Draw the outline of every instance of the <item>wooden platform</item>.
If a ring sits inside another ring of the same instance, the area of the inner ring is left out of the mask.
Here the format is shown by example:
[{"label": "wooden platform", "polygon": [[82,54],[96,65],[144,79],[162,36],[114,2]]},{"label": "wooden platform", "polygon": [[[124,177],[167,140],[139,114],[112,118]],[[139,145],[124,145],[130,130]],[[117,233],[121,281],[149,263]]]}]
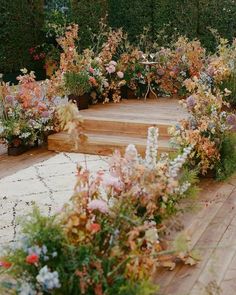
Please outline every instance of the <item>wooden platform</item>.
[{"label": "wooden platform", "polygon": [[157,126],[159,129],[159,152],[168,152],[172,149],[169,143],[169,138],[168,131],[169,127],[176,123],[181,119],[187,116],[186,112],[182,109],[177,100],[169,98],[159,98],[161,99],[135,100],[124,100],[118,104],[111,103],[107,104],[99,104],[91,107],[87,110],[81,111],[84,121],[85,132],[88,137],[86,144],[82,145],[76,150],[73,142],[66,133],[60,133],[49,136],[48,143],[48,149],[52,151],[57,151],[78,152],[91,154],[110,155],[115,149],[119,149],[123,152],[127,145],[131,143],[135,144],[139,152],[143,154],[145,150],[146,144],[147,129],[151,126]]},{"label": "wooden platform", "polygon": [[232,295],[236,294],[236,174],[226,183],[217,183],[210,179],[201,181],[201,186],[202,190],[199,197],[195,201],[196,212],[184,213],[181,219],[185,229],[186,234],[189,235],[191,247],[198,252],[201,261],[195,266],[191,267],[182,265],[178,265],[172,272],[165,269],[159,270],[155,282],[161,286],[160,294],[165,295]]},{"label": "wooden platform", "polygon": [[55,153],[47,150],[47,148],[36,148],[32,149],[21,155],[17,156],[9,156],[8,157],[6,148],[2,145],[0,145],[0,179],[13,174],[21,170],[29,167],[39,162],[46,160],[55,155]]}]

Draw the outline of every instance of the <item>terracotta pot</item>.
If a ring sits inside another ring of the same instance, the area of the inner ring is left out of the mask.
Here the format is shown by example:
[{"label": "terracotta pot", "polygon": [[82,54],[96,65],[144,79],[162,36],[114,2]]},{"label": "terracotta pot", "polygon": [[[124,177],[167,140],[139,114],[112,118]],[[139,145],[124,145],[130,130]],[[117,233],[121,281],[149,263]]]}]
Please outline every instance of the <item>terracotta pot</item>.
[{"label": "terracotta pot", "polygon": [[90,95],[87,93],[81,96],[79,96],[71,94],[68,97],[69,102],[71,100],[76,103],[79,110],[88,109],[90,100]]},{"label": "terracotta pot", "polygon": [[16,156],[20,155],[24,153],[28,150],[28,147],[24,146],[21,146],[17,147],[8,147],[8,155],[11,156]]}]

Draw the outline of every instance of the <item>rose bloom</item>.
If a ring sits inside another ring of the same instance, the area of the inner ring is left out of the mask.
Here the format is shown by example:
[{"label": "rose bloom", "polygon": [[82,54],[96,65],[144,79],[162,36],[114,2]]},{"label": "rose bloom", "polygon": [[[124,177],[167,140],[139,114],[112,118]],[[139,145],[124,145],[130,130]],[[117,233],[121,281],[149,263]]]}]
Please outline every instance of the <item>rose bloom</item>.
[{"label": "rose bloom", "polygon": [[90,230],[92,233],[96,233],[100,231],[101,230],[101,226],[97,223],[92,223],[90,226]]},{"label": "rose bloom", "polygon": [[33,253],[29,255],[26,257],[26,262],[30,264],[33,264],[38,263],[39,259],[39,256],[37,254]]},{"label": "rose bloom", "polygon": [[117,74],[117,76],[121,79],[125,78],[124,77],[124,73],[122,71],[118,71]]},{"label": "rose bloom", "polygon": [[13,264],[7,261],[0,261],[0,267],[6,268],[6,269],[11,267],[12,265]]},{"label": "rose bloom", "polygon": [[107,72],[110,74],[114,73],[116,69],[115,70],[115,66],[111,65],[108,65],[110,66],[106,67]]},{"label": "rose bloom", "polygon": [[109,65],[111,65],[116,66],[117,64],[117,62],[116,62],[112,60],[113,61],[110,61]]}]

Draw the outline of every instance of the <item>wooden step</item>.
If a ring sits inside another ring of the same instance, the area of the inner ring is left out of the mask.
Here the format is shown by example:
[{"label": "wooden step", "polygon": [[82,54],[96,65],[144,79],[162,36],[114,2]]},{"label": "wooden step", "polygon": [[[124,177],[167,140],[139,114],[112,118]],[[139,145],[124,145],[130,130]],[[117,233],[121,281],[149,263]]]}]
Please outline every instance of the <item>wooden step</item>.
[{"label": "wooden step", "polygon": [[[50,151],[67,152],[75,152],[91,154],[104,155],[110,155],[115,151],[113,150],[119,149],[123,153],[129,144],[135,144],[138,151],[141,155],[145,155],[146,143],[146,139],[137,137],[132,137],[132,140],[129,135],[114,135],[90,133],[86,133],[88,139],[86,143],[80,144],[77,150],[73,141],[67,133],[61,132],[59,133],[48,136],[48,148]],[[170,145],[168,140],[160,138],[158,142],[159,146],[159,153],[172,151],[173,149]]]},{"label": "wooden step", "polygon": [[84,119],[84,126],[86,132],[94,133],[98,133],[122,135],[128,135],[136,137],[146,138],[147,134],[148,128],[152,126],[158,127],[159,131],[159,135],[162,137],[169,138],[168,129],[172,126],[168,123],[159,122],[161,123],[153,121],[153,123],[146,122],[141,120],[132,120],[126,119],[122,121],[121,119],[115,119],[95,117],[91,117],[85,116]]}]

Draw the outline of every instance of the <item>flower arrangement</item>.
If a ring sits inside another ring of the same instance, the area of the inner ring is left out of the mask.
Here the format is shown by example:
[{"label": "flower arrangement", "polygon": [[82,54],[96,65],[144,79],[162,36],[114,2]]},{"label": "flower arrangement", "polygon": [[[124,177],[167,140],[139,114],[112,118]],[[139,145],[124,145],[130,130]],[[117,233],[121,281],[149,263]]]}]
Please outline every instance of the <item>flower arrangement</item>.
[{"label": "flower arrangement", "polygon": [[33,72],[28,73],[26,69],[22,70],[23,74],[18,77],[19,84],[13,92],[8,84],[2,84],[1,89],[0,106],[1,104],[2,113],[0,117],[0,124],[1,128],[0,137],[9,147],[32,146],[38,141],[43,141],[46,135],[54,130],[54,105],[44,97],[43,88],[39,83],[35,81],[35,77]]},{"label": "flower arrangement", "polygon": [[[171,129],[171,133],[174,137],[174,141],[182,148],[191,145],[194,147],[190,157],[190,165],[199,167],[199,172],[204,175],[210,170],[212,170],[216,177],[220,173],[219,169],[225,170],[227,167],[220,167],[224,160],[222,157],[221,149],[224,142],[228,138],[232,136],[231,131],[235,130],[235,114],[223,111],[223,107],[228,104],[224,101],[224,97],[229,92],[223,93],[218,89],[216,88],[212,91],[208,84],[203,84],[201,80],[195,77],[194,79],[187,79],[184,83],[187,89],[191,94],[186,100],[182,101],[183,106],[187,109],[190,115],[188,119],[183,120],[176,126]],[[232,149],[232,161],[236,161],[233,155],[235,150],[234,145],[231,145]],[[225,176],[229,176],[235,169],[231,169],[231,171],[225,172]],[[236,163],[231,165],[231,166],[236,168]]]},{"label": "flower arrangement", "polygon": [[170,159],[164,154],[157,160],[157,128],[149,128],[146,156],[144,159],[139,156],[136,149],[132,144],[128,146],[123,158],[117,151],[113,156],[110,162],[110,173],[99,172],[95,175],[78,166],[77,179],[74,194],[70,202],[64,206],[61,212],[52,217],[43,217],[36,209],[24,223],[21,237],[16,244],[5,249],[5,253],[0,260],[1,272],[5,274],[1,286],[3,291],[11,290],[19,294],[89,294],[93,295],[112,294],[137,294],[148,295],[155,294],[157,287],[153,285],[151,277],[159,266],[174,268],[176,261],[182,261],[186,264],[195,264],[196,260],[189,251],[183,252],[183,244],[180,251],[176,248],[168,251],[162,242],[163,238],[161,230],[163,220],[168,216],[167,212],[173,213],[173,209],[182,196],[187,196],[192,182],[183,177],[182,169],[192,148],[185,149],[183,154],[174,159]]},{"label": "flower arrangement", "polygon": [[101,66],[99,60],[94,58],[92,50],[86,50],[81,54],[78,53],[76,46],[76,42],[78,38],[78,25],[70,25],[67,29],[65,36],[58,38],[58,44],[62,47],[63,51],[60,58],[60,68],[51,79],[48,83],[48,92],[49,98],[59,94],[62,95],[68,94],[72,94],[77,96],[81,96],[87,94],[92,97],[93,103],[97,101],[97,97],[103,93],[103,90],[107,83],[106,79],[103,76]]}]

